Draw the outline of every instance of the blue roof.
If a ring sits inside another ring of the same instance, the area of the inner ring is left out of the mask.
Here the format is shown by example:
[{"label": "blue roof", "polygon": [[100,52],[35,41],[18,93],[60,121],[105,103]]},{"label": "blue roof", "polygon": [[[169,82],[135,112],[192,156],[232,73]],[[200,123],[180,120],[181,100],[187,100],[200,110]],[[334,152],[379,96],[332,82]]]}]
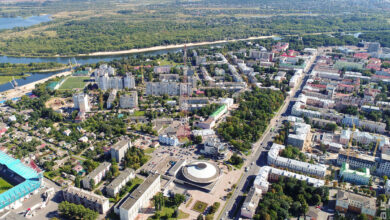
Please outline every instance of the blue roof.
[{"label": "blue roof", "polygon": [[8,169],[12,171],[20,176],[25,179],[23,182],[15,186],[7,191],[0,194],[0,210],[7,206],[11,204],[15,201],[21,198],[37,189],[41,186],[42,177],[42,173],[38,173],[33,169],[23,164],[20,160],[12,158],[12,157],[1,151],[0,152],[0,163],[8,167]]}]

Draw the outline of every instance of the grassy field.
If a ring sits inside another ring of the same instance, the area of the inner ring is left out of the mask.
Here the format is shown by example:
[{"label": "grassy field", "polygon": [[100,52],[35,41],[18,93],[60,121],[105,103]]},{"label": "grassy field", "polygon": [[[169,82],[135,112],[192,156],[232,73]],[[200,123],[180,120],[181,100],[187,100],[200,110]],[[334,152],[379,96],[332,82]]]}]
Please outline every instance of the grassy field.
[{"label": "grassy field", "polygon": [[206,205],[208,204],[201,201],[196,201],[193,207],[192,206],[192,210],[193,210],[200,213],[204,213],[204,212],[208,205]]},{"label": "grassy field", "polygon": [[144,151],[145,154],[150,154],[154,152],[155,150],[155,148],[149,148],[145,150]]},{"label": "grassy field", "polygon": [[12,185],[6,181],[2,178],[0,176],[0,194],[12,188],[14,186]]},{"label": "grassy field", "polygon": [[[0,85],[8,83],[12,80],[12,76],[0,76]],[[25,76],[18,76],[20,75],[14,76],[15,81],[17,79],[19,79],[25,77],[31,76],[28,74],[23,75]]]},{"label": "grassy field", "polygon": [[60,87],[59,89],[62,90],[82,89],[86,86],[88,82],[86,81],[91,78],[89,77],[68,77],[65,81]]}]

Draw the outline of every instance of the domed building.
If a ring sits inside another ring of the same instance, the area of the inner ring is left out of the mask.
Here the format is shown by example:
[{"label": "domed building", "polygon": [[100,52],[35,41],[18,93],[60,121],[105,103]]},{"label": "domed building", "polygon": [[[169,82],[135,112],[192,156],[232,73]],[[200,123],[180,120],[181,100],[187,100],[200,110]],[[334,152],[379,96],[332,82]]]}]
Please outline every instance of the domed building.
[{"label": "domed building", "polygon": [[208,184],[213,182],[217,180],[221,173],[220,168],[213,164],[209,162],[203,161],[195,161],[183,167],[181,171],[183,176],[188,180],[195,183],[202,184]]}]

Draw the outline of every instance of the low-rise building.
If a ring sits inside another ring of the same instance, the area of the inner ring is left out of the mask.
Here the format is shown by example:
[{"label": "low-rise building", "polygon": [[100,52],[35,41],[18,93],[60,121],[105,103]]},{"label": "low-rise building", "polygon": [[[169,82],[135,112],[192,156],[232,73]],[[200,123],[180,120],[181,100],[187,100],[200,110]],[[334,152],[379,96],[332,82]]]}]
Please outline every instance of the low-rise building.
[{"label": "low-rise building", "polygon": [[126,184],[128,182],[135,177],[135,175],[134,170],[128,168],[126,169],[120,173],[120,175],[115,178],[110,184],[106,186],[106,191],[108,196],[113,197],[115,197],[116,194],[120,192],[120,191]]},{"label": "low-rise building", "polygon": [[126,138],[119,141],[111,147],[110,151],[111,155],[111,159],[115,159],[118,163],[122,160],[129,148],[131,148],[131,140],[130,140]]},{"label": "low-rise building", "polygon": [[306,174],[317,176],[322,178],[325,177],[326,171],[326,166],[322,164],[318,164],[318,165],[291,159],[279,156],[280,151],[281,151],[286,148],[285,147],[284,145],[280,145],[274,143],[268,153],[268,164],[271,165],[280,167],[299,172]]},{"label": "low-rise building", "polygon": [[371,171],[367,168],[363,168],[364,170],[364,172],[356,171],[358,170],[353,170],[349,169],[349,164],[344,162],[340,170],[340,177],[342,177],[344,181],[360,185],[368,185],[371,177],[370,172]]},{"label": "low-rise building", "polygon": [[247,195],[246,199],[245,199],[241,209],[241,215],[247,218],[252,219],[255,214],[258,204],[262,196],[262,190],[255,187],[252,187]]},{"label": "low-rise building", "polygon": [[218,139],[220,138],[209,138],[204,142],[203,147],[204,147],[202,151],[200,152],[206,155],[220,159],[225,159],[227,152],[227,145],[223,143]]},{"label": "low-rise building", "polygon": [[164,144],[170,146],[177,146],[179,143],[179,141],[177,137],[173,135],[161,135],[160,134],[159,139],[160,144]]},{"label": "low-rise building", "polygon": [[103,214],[107,212],[109,208],[109,199],[108,199],[103,196],[98,195],[88,191],[84,190],[71,186],[69,186],[69,187],[62,191],[64,200],[69,202],[71,203],[80,204],[84,206],[85,207],[98,212],[101,214]]},{"label": "low-rise building", "polygon": [[103,162],[95,169],[82,179],[83,188],[91,190],[93,187],[91,186],[91,182],[92,182],[96,185],[105,177],[111,166],[111,163],[105,162]]},{"label": "low-rise building", "polygon": [[371,220],[375,218],[376,214],[376,207],[375,198],[371,198],[352,193],[340,190],[337,192],[336,199],[336,207],[335,209],[340,212],[346,213],[350,211],[355,213],[358,214],[364,214]]},{"label": "low-rise building", "polygon": [[115,213],[119,215],[121,220],[131,220],[136,219],[140,209],[148,205],[152,197],[161,190],[160,175],[152,173],[148,176],[142,184],[134,191],[119,202],[114,208]]}]

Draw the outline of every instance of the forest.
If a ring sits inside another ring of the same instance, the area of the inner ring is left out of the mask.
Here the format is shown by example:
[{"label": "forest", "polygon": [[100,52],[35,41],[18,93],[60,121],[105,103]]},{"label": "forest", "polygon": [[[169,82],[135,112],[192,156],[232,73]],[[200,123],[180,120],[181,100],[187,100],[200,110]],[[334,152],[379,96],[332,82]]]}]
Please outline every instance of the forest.
[{"label": "forest", "polygon": [[257,213],[254,217],[255,220],[276,219],[280,220],[287,219],[291,217],[298,217],[303,216],[307,213],[309,206],[319,205],[324,202],[328,202],[329,193],[328,188],[324,187],[315,188],[315,187],[309,185],[305,182],[290,178],[285,178],[281,177],[278,182],[272,184],[272,189],[267,192],[261,201],[257,209]]},{"label": "forest", "polygon": [[[298,35],[309,36],[320,33],[363,32],[362,37],[387,41],[388,37],[380,32],[390,31],[390,26],[387,13],[378,13],[387,8],[389,4],[379,3],[367,5],[362,1],[354,2],[346,0],[336,2],[305,0],[292,3],[286,0],[270,1],[266,0],[258,1],[249,0],[228,2],[220,0],[192,2],[184,1],[168,1],[159,2],[150,0],[150,4],[141,3],[131,0],[121,4],[117,1],[95,1],[93,5],[77,1],[47,2],[39,5],[31,4],[27,7],[22,8],[23,4],[5,7],[0,11],[5,17],[7,12],[23,14],[34,13],[48,13],[53,14],[53,21],[26,28],[18,28],[0,31],[0,53],[6,55],[29,56],[75,55],[103,51],[113,51],[194,42],[211,41],[273,35]],[[60,14],[56,6],[61,5],[64,12]],[[340,11],[353,9],[355,13],[344,13]],[[341,5],[350,5],[341,9]],[[359,13],[364,9],[365,14]],[[333,13],[326,13],[329,9]],[[299,9],[298,5],[305,6]]]},{"label": "forest", "polygon": [[283,93],[279,91],[267,90],[263,90],[256,88],[251,92],[245,92],[239,99],[240,107],[232,113],[232,116],[228,117],[225,122],[221,123],[217,130],[219,135],[220,135],[231,144],[239,151],[249,151],[251,148],[251,144],[258,140],[267,127],[274,114],[281,106],[285,98]]}]

